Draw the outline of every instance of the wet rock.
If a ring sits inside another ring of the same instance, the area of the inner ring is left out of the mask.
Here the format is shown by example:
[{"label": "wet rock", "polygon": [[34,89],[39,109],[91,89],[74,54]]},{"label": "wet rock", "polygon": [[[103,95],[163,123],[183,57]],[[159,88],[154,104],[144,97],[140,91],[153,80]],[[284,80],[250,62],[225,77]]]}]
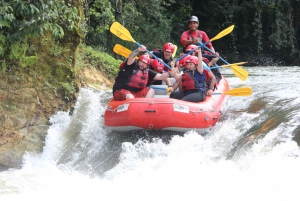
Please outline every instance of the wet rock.
[{"label": "wet rock", "polygon": [[294,135],[293,140],[296,141],[298,146],[300,146],[300,126],[298,126],[293,132],[293,137]]},{"label": "wet rock", "polygon": [[263,109],[265,109],[267,106],[267,102],[257,99],[259,100],[256,100],[252,101],[250,105],[247,109],[247,112],[250,113],[256,113]]}]

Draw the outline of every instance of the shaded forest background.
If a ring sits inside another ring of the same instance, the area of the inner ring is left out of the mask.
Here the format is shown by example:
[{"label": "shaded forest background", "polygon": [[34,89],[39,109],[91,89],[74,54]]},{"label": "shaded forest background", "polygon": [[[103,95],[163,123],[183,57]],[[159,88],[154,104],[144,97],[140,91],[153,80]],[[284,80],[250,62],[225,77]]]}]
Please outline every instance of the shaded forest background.
[{"label": "shaded forest background", "polygon": [[7,64],[13,60],[18,60],[22,66],[30,65],[37,60],[39,53],[31,46],[30,39],[38,36],[42,42],[47,33],[51,33],[52,43],[63,44],[62,38],[70,38],[74,33],[80,36],[80,42],[99,50],[110,54],[117,58],[121,58],[112,51],[114,45],[118,43],[130,49],[136,49],[135,44],[121,40],[109,32],[109,28],[113,21],[118,21],[128,29],[135,40],[151,49],[160,48],[166,42],[173,42],[181,49],[179,42],[182,31],[188,30],[187,21],[192,14],[198,16],[200,21],[200,29],[205,31],[211,38],[231,25],[235,25],[233,32],[229,35],[213,42],[216,51],[231,63],[239,61],[247,61],[254,65],[299,65],[300,25],[300,0],[224,0],[214,1],[192,0],[98,0],[59,0],[55,1],[37,0],[0,0],[0,62],[2,70],[7,69]]},{"label": "shaded forest background", "polygon": [[[228,0],[212,1],[196,0],[170,0],[164,1],[160,0],[148,1],[114,1],[102,0],[102,7],[94,3],[89,4],[89,8],[94,10],[98,15],[90,13],[89,18],[89,26],[93,29],[88,32],[84,41],[89,45],[98,47],[104,51],[111,52],[114,44],[119,43],[132,49],[135,49],[135,44],[119,40],[107,30],[110,24],[115,20],[123,24],[130,32],[135,40],[142,44],[146,45],[149,49],[160,48],[165,42],[170,41],[174,43],[180,47],[179,41],[182,32],[188,29],[187,21],[191,15],[195,15],[199,17],[200,22],[199,29],[203,30],[212,38],[220,32],[231,25],[235,25],[235,28],[231,34],[213,42],[215,49],[232,63],[239,61],[246,61],[250,62],[254,65],[294,65],[299,64],[300,26],[300,2],[297,0]],[[103,32],[98,32],[95,30],[102,30]],[[109,8],[103,5],[109,5]]]}]

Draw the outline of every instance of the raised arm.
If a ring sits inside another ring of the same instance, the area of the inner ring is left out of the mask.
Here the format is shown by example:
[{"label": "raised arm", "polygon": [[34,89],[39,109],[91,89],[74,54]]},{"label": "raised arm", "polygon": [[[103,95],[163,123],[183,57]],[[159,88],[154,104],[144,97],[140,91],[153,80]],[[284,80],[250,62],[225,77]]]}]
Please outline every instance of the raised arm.
[{"label": "raised arm", "polygon": [[135,58],[139,53],[140,52],[144,52],[146,51],[146,47],[144,45],[140,45],[142,46],[139,46],[136,50],[132,51],[127,60],[127,65],[129,65],[133,64],[134,60],[135,62]]},{"label": "raised arm", "polygon": [[202,57],[201,48],[197,47],[199,48],[195,51],[198,52],[198,61],[197,70],[201,75],[203,72]]}]

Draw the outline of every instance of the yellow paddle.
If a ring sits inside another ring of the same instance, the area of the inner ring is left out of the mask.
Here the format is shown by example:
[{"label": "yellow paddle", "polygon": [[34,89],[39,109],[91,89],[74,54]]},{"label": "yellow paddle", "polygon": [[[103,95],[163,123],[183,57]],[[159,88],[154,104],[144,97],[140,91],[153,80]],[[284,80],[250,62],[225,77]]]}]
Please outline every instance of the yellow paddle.
[{"label": "yellow paddle", "polygon": [[[248,76],[248,72],[242,68],[237,66],[238,65],[233,65],[228,63],[227,61],[222,58],[223,57],[218,56],[225,64],[226,62],[226,65],[231,68],[235,75],[240,78],[240,79],[244,81],[246,80]],[[215,55],[215,53],[211,50],[205,46],[204,45],[205,50],[206,48],[207,50]]]},{"label": "yellow paddle", "polygon": [[173,53],[172,54],[173,59],[174,58],[176,54],[177,48],[178,48],[177,45],[174,45],[175,48]]},{"label": "yellow paddle", "polygon": [[[129,41],[134,43],[140,47],[141,45],[133,39],[129,31],[118,22],[114,22],[111,26],[110,29],[111,33],[112,33],[121,39]],[[172,68],[167,64],[165,63],[148,50],[146,50],[147,52],[155,58],[157,59],[167,67],[170,69]]]},{"label": "yellow paddle", "polygon": [[249,87],[246,87],[242,88],[237,88],[229,90],[225,92],[221,92],[219,93],[217,92],[212,94],[212,95],[216,95],[223,94],[233,96],[248,96],[252,94],[252,89]]},{"label": "yellow paddle", "polygon": [[[116,44],[113,49],[114,52],[126,58],[128,58],[132,51],[123,46],[119,44]],[[173,55],[175,55],[177,50],[177,45],[173,45],[175,46],[175,49],[172,55],[172,57],[174,57]],[[138,59],[138,57],[135,58]]]},{"label": "yellow paddle", "polygon": [[238,62],[240,63],[236,63],[230,64],[222,65],[222,67],[229,67],[233,65],[242,65],[247,63],[249,62]]},{"label": "yellow paddle", "polygon": [[[121,45],[117,44],[116,44],[113,49],[114,52],[126,58],[128,58],[130,55],[132,51]],[[138,59],[138,57],[135,58]]]},{"label": "yellow paddle", "polygon": [[[219,55],[219,57],[223,62],[227,64],[228,65],[222,65],[222,67],[230,67],[234,74],[242,80],[244,81],[246,80],[248,76],[248,72],[242,68],[236,65],[241,65],[245,63],[246,62],[242,62],[235,64],[230,64],[221,57]],[[220,32],[220,33],[210,40],[211,43],[212,41],[220,38],[228,34],[233,31],[234,25],[233,25],[231,26]],[[206,49],[212,53],[215,54],[215,53],[205,46],[209,41],[207,41],[207,42],[203,44],[199,43],[202,48],[202,46]]]},{"label": "yellow paddle", "polygon": [[235,65],[230,65],[232,66],[229,66],[234,74],[238,77],[243,81],[244,81],[246,80],[248,76],[248,72],[239,66]]},{"label": "yellow paddle", "polygon": [[113,49],[114,52],[126,58],[128,58],[132,51],[118,44],[116,44]]},{"label": "yellow paddle", "polygon": [[240,62],[238,63],[230,64],[218,66],[214,66],[210,68],[212,70],[213,69],[226,67],[230,67],[233,73],[243,81],[245,81],[246,80],[248,76],[248,72],[241,67],[237,65],[241,65],[248,62]]},{"label": "yellow paddle", "polygon": [[228,34],[231,33],[234,28],[234,25],[231,25],[231,26],[225,29],[218,34],[214,37],[211,39],[210,40],[211,43],[213,41],[219,39]]},{"label": "yellow paddle", "polygon": [[[219,95],[223,94],[233,96],[248,96],[252,94],[252,89],[250,87],[247,87],[243,88],[237,88],[233,89],[223,92],[216,92],[211,95]],[[163,86],[161,87],[151,86],[151,88],[158,90],[167,90],[167,92],[169,87],[165,86],[164,88]]]},{"label": "yellow paddle", "polygon": [[[204,46],[210,42],[214,41],[215,40],[219,39],[226,35],[227,35],[232,32],[232,31],[234,27],[234,25],[231,25],[231,26],[225,29],[219,33],[214,37],[208,41],[203,44],[199,43],[198,43],[200,46],[200,48]],[[196,50],[192,50],[190,51],[183,56],[176,60],[176,62],[180,61],[180,60],[189,55],[193,53]]]}]

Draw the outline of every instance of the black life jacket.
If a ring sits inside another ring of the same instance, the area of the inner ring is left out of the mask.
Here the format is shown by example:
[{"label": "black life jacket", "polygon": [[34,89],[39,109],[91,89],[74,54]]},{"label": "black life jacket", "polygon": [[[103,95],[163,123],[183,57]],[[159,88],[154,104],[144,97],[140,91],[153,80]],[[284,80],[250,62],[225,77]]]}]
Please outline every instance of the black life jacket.
[{"label": "black life jacket", "polygon": [[[222,76],[219,68],[215,68],[217,69],[211,69],[212,72],[216,78],[216,83],[219,83],[222,78]],[[217,88],[215,83],[215,90]],[[210,66],[213,67],[215,66]]]}]

